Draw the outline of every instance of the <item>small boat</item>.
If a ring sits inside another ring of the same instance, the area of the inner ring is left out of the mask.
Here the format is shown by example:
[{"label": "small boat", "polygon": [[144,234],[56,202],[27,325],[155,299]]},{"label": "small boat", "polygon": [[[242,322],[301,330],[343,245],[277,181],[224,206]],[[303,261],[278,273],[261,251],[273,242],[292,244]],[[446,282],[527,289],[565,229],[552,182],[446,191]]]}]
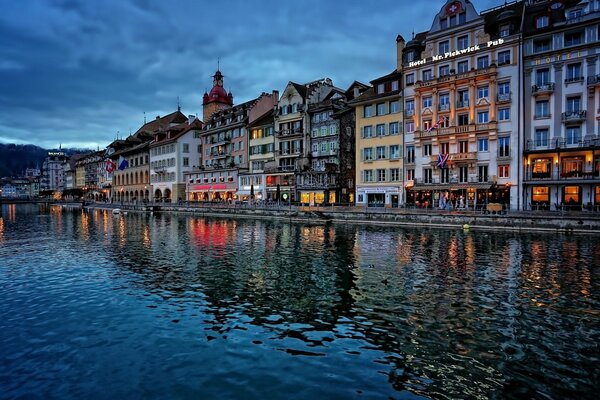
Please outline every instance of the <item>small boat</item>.
[{"label": "small boat", "polygon": [[120,215],[122,213],[121,209],[117,208],[115,209],[113,209],[112,212],[113,215]]}]

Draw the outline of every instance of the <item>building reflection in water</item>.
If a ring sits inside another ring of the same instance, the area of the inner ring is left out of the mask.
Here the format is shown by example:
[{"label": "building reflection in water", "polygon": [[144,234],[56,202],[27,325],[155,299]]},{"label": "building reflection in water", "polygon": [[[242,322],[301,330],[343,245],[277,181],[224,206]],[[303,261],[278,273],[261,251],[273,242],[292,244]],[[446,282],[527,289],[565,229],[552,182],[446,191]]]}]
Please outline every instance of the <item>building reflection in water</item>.
[{"label": "building reflection in water", "polygon": [[85,210],[82,210],[81,213],[81,231],[80,229],[82,239],[86,241],[90,240],[90,218],[88,214]]},{"label": "building reflection in water", "polygon": [[0,217],[0,242],[3,242],[4,240],[4,219],[1,215]]},{"label": "building reflection in water", "polygon": [[[582,313],[590,312],[591,296],[600,289],[597,269],[592,268],[600,252],[600,245],[589,238],[432,230],[296,224],[258,220],[235,221],[193,217],[131,215],[114,218],[103,213],[92,215],[102,221],[102,228],[89,231],[91,237],[100,232],[107,237],[114,223],[119,230],[108,247],[115,262],[115,270],[153,298],[160,317],[178,318],[186,312],[201,315],[199,332],[206,337],[219,337],[225,340],[244,329],[262,332],[275,350],[324,354],[336,344],[356,343],[355,353],[376,352],[378,365],[389,374],[389,383],[397,390],[437,397],[486,397],[491,393],[501,393],[508,384],[517,387],[529,385],[527,371],[543,369],[548,376],[558,375],[561,365],[572,365],[568,357],[579,357],[569,345],[577,340],[578,331],[589,329],[594,319],[581,322],[577,330],[569,310],[576,308]],[[572,371],[573,379],[584,379],[585,367]],[[559,339],[552,332],[562,332]]]}]

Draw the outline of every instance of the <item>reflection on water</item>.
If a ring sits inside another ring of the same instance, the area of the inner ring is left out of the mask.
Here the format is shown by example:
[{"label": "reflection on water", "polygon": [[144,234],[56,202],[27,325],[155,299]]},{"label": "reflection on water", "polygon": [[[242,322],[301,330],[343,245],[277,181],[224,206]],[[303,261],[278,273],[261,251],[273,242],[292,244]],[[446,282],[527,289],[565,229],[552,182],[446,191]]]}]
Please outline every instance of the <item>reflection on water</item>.
[{"label": "reflection on water", "polygon": [[8,373],[0,376],[0,387],[9,398],[40,393],[50,397],[89,397],[98,386],[106,390],[107,397],[164,397],[195,398],[393,398],[419,396],[438,398],[590,398],[600,382],[597,370],[600,336],[598,260],[600,243],[592,237],[567,237],[556,235],[526,235],[327,225],[309,225],[249,220],[225,220],[187,216],[131,214],[115,217],[105,211],[69,212],[61,209],[39,214],[23,208],[12,221],[0,226],[5,238],[0,254],[6,261],[0,268],[0,314],[7,316],[0,321],[0,358],[7,360]]}]

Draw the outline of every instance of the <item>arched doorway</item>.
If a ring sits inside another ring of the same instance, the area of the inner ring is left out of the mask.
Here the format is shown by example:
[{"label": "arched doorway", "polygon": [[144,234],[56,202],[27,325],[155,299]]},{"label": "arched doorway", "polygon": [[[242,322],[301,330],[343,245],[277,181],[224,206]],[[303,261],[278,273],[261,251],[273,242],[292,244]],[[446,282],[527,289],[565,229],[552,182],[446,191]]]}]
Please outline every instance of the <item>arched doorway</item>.
[{"label": "arched doorway", "polygon": [[165,189],[164,195],[165,199],[165,201],[169,201],[169,203],[172,199],[171,198],[172,194],[170,189]]},{"label": "arched doorway", "polygon": [[160,189],[156,189],[154,193],[154,200],[159,202],[162,197],[162,193]]}]

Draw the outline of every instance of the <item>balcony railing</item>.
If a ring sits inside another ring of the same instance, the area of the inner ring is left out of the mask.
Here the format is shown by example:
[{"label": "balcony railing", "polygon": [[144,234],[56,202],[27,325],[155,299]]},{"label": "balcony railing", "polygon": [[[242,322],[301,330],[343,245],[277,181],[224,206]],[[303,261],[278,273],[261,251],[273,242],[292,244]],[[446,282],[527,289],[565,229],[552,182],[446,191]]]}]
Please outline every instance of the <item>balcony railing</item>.
[{"label": "balcony railing", "polygon": [[536,140],[527,140],[525,147],[525,151],[536,151],[551,150],[586,147],[600,147],[600,138],[597,134],[592,136],[586,136],[585,138],[572,141],[571,143],[567,143],[566,139],[562,137],[544,141]]},{"label": "balcony railing", "polygon": [[419,81],[415,83],[415,89],[419,89],[425,87],[429,87],[434,86],[439,83],[450,83],[456,81],[464,80],[468,80],[472,78],[479,77],[485,75],[492,76],[496,74],[496,65],[493,64],[486,68],[482,68],[465,72],[461,72],[427,80]]},{"label": "balcony railing", "polygon": [[500,102],[507,102],[511,101],[511,93],[509,92],[510,93],[498,94],[497,97],[497,101]]},{"label": "balcony railing", "polygon": [[544,84],[534,85],[532,87],[532,94],[536,95],[543,94],[553,93],[554,92],[555,84],[553,83],[548,83]]},{"label": "balcony railing", "polygon": [[461,108],[468,107],[469,105],[469,100],[464,100],[462,101],[457,101],[457,108]]},{"label": "balcony railing", "polygon": [[572,122],[582,122],[585,120],[586,116],[586,110],[579,110],[575,111],[571,111],[563,112],[562,114],[562,118],[561,118],[563,123]]},{"label": "balcony railing", "polygon": [[438,109],[440,111],[448,111],[450,108],[450,104],[446,103],[447,104],[439,104]]},{"label": "balcony railing", "polygon": [[594,86],[600,84],[600,74],[597,75],[588,77],[587,84],[589,86]]},{"label": "balcony railing", "polygon": [[446,135],[475,132],[484,132],[495,131],[497,128],[497,123],[493,122],[488,123],[463,125],[445,128],[432,129],[432,130],[428,132],[424,130],[415,131],[414,134],[415,139]]},{"label": "balcony railing", "polygon": [[553,168],[549,171],[543,172],[532,172],[531,170],[527,170],[524,177],[525,181],[548,181],[571,180],[586,180],[591,179],[596,180],[600,180],[600,171],[593,171],[575,170],[563,171],[559,168]]},{"label": "balcony railing", "polygon": [[162,166],[158,167],[154,167],[153,169],[155,173],[162,173],[166,172],[166,167]]},{"label": "balcony railing", "polygon": [[301,152],[303,151],[292,149],[288,150],[278,150],[274,153],[278,156],[284,156],[282,157],[289,156],[297,156],[303,153]]},{"label": "balcony railing", "polygon": [[275,134],[278,137],[282,137],[299,135],[303,135],[303,130],[300,128],[296,128],[294,129],[285,129],[280,131],[276,131]]},{"label": "balcony railing", "polygon": [[407,117],[413,116],[415,112],[415,110],[413,109],[406,109],[404,112],[404,116]]}]

